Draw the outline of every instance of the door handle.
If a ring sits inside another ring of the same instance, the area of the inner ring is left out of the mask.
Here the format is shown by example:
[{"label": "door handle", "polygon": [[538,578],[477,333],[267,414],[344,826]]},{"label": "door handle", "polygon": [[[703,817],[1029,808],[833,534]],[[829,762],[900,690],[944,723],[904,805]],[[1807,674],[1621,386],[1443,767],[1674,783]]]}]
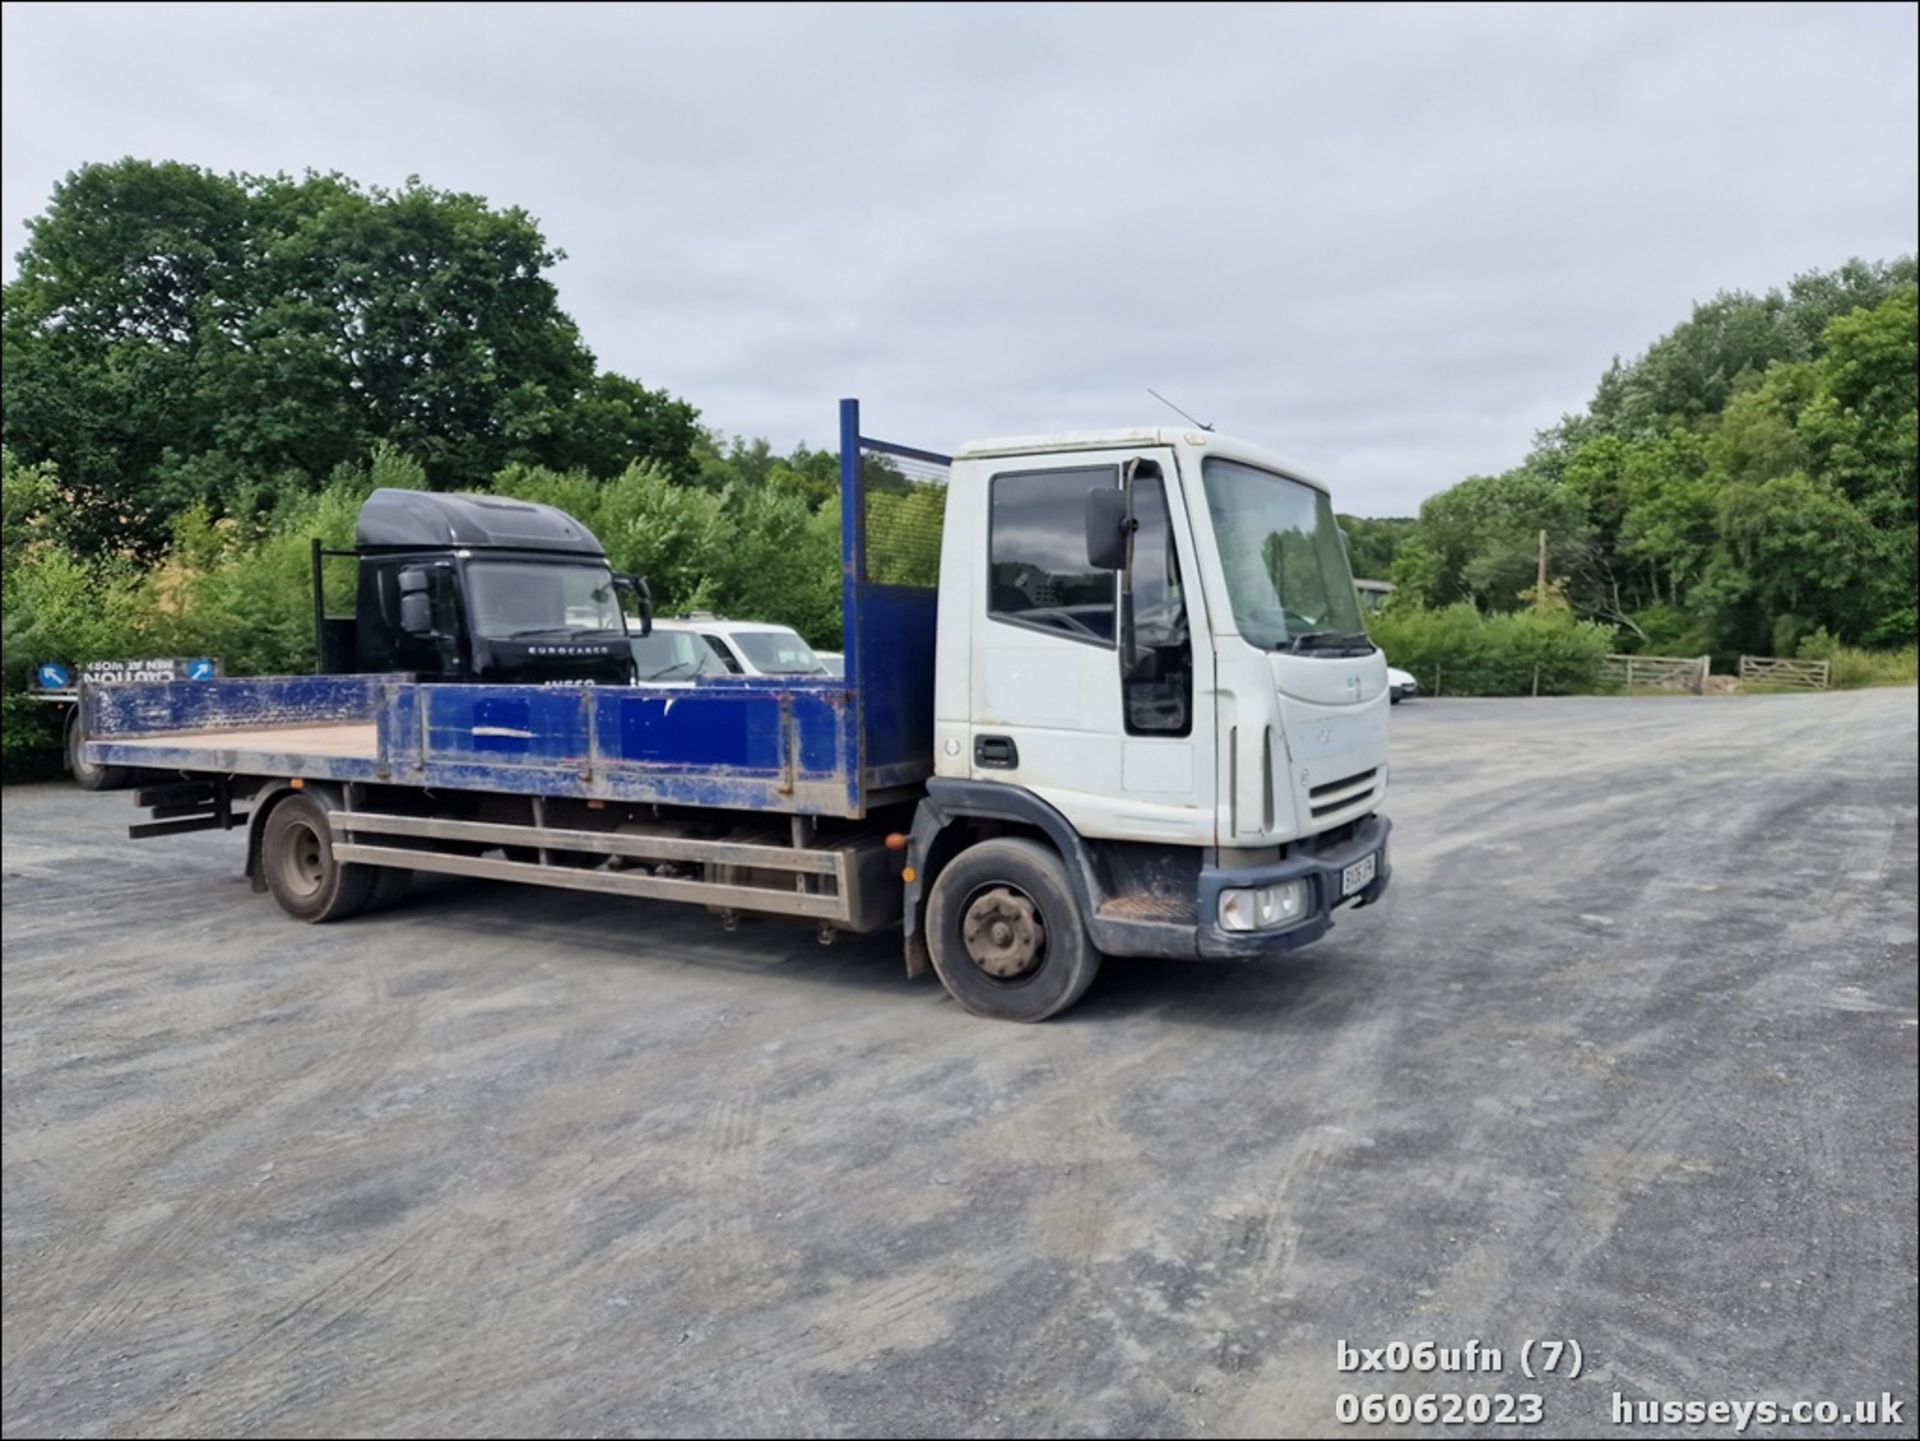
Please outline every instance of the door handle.
[{"label": "door handle", "polygon": [[975,737],[974,760],[976,765],[985,768],[1015,769],[1018,764],[1017,746],[1010,736],[983,735]]}]

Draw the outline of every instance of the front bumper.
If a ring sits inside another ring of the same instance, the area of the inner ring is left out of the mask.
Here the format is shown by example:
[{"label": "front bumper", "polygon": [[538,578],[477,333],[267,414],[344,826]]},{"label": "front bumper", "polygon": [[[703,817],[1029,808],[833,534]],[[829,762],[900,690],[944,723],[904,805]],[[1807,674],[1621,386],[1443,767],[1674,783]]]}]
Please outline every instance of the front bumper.
[{"label": "front bumper", "polygon": [[[1297,846],[1293,855],[1272,864],[1244,869],[1202,869],[1199,879],[1196,954],[1207,959],[1255,959],[1282,954],[1320,939],[1333,925],[1333,911],[1343,905],[1363,906],[1374,902],[1386,891],[1391,875],[1388,840],[1391,821],[1375,814],[1357,823],[1350,837],[1334,847],[1309,851]],[[1285,929],[1270,931],[1226,931],[1218,925],[1220,894],[1226,889],[1264,886],[1296,879],[1306,880],[1310,899],[1304,918]],[[1340,892],[1343,869],[1373,853],[1379,855],[1375,878],[1356,895],[1343,897]]]}]

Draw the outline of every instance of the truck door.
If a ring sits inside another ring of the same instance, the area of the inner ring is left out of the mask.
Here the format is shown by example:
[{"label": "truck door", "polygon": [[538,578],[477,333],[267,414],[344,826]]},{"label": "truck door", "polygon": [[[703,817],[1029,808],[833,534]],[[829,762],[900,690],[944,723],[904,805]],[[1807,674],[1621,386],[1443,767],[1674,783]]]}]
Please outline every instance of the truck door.
[{"label": "truck door", "polygon": [[[1195,587],[1185,584],[1191,552],[1171,451],[1152,449],[1024,458],[989,476],[984,614],[974,615],[970,775],[1025,786],[1058,808],[1083,835],[1212,842],[1212,717],[1196,715],[1196,706],[1208,706],[1212,659]],[[1094,569],[1087,560],[1086,498],[1090,489],[1130,488],[1135,528],[1129,566],[1123,573]]]}]

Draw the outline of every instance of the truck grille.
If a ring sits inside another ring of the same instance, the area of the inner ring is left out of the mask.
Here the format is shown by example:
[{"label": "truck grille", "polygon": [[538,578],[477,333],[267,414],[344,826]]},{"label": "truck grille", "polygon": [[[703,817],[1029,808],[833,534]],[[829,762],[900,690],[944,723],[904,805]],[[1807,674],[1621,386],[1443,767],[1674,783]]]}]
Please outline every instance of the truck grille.
[{"label": "truck grille", "polygon": [[1372,797],[1376,789],[1378,773],[1377,767],[1313,787],[1308,791],[1311,816],[1316,820],[1348,808]]}]

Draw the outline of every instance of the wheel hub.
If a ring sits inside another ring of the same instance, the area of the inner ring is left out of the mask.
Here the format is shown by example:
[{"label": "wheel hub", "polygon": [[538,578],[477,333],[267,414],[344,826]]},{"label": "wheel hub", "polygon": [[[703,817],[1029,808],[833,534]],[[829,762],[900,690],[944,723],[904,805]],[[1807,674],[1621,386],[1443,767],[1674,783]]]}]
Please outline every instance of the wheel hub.
[{"label": "wheel hub", "polygon": [[962,934],[970,957],[984,972],[1000,980],[1014,979],[1031,971],[1038,965],[1045,947],[1045,930],[1033,901],[1018,891],[1002,886],[985,891],[972,902],[963,918]]},{"label": "wheel hub", "polygon": [[301,895],[312,895],[320,890],[325,880],[325,860],[320,836],[310,828],[300,824],[288,833],[283,872],[292,890]]}]

